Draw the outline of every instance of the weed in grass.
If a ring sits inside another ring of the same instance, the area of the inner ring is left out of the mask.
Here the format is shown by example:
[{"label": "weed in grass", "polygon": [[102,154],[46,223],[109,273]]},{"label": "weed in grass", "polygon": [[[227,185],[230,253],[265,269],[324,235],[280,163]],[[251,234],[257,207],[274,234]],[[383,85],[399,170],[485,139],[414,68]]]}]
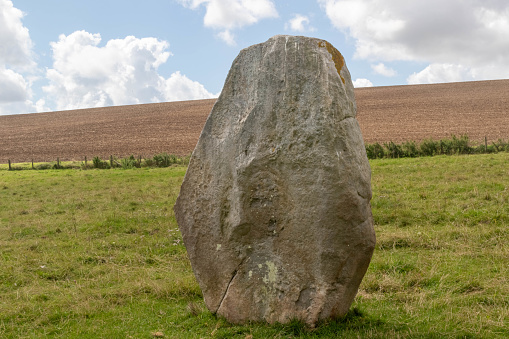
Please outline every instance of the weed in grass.
[{"label": "weed in grass", "polygon": [[139,162],[132,154],[130,157],[121,159],[121,167],[124,169],[131,169],[139,167],[141,167],[141,162]]}]

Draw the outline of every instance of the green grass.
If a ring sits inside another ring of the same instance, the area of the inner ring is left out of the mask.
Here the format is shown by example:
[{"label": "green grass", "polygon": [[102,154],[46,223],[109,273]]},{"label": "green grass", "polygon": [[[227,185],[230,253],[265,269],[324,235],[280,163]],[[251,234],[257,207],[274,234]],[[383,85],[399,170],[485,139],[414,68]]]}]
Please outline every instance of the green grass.
[{"label": "green grass", "polygon": [[0,338],[153,338],[156,332],[162,332],[166,338],[362,338],[508,338],[509,302],[509,229],[509,153],[486,155],[371,160],[373,193],[372,205],[377,235],[377,245],[372,261],[350,313],[343,319],[327,322],[310,331],[297,322],[286,325],[251,324],[236,326],[216,317],[206,310],[178,231],[172,209],[185,171],[184,167],[119,170],[66,170],[0,171]]}]

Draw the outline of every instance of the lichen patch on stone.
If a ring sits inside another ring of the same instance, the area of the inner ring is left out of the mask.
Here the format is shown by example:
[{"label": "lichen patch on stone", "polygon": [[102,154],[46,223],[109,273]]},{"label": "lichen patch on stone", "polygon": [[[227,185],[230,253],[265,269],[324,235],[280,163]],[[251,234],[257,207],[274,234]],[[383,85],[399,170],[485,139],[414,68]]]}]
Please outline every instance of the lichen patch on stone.
[{"label": "lichen patch on stone", "polygon": [[345,84],[346,84],[345,78],[341,75],[341,71],[345,64],[345,62],[344,58],[341,53],[328,42],[326,41],[320,41],[319,43],[319,47],[326,48],[327,50],[330,54],[335,65],[337,72],[341,79],[344,85]]},{"label": "lichen patch on stone", "polygon": [[264,283],[268,284],[270,283],[272,284],[276,282],[276,278],[278,270],[278,269],[274,263],[270,261],[268,261],[266,262],[267,268],[267,276],[266,274],[263,278]]}]

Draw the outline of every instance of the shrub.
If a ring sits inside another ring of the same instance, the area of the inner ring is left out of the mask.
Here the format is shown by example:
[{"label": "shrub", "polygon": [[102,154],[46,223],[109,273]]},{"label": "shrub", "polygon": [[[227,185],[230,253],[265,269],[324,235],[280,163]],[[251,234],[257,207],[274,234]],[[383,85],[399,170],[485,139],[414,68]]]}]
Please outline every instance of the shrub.
[{"label": "shrub", "polygon": [[157,167],[168,167],[172,164],[176,163],[177,162],[177,158],[175,155],[171,155],[166,153],[160,153],[162,154],[155,155],[153,158],[154,162]]},{"label": "shrub", "polygon": [[191,156],[191,154],[188,155],[180,158],[180,162],[179,163],[183,165],[189,165],[190,160]]},{"label": "shrub", "polygon": [[384,145],[387,150],[387,154],[386,152],[387,157],[392,158],[397,158],[404,157],[404,153],[401,146],[396,144],[395,143],[391,141],[391,142],[384,144]]},{"label": "shrub", "polygon": [[155,161],[152,159],[144,159],[144,161],[141,165],[141,167],[154,167],[155,165]]},{"label": "shrub", "polygon": [[64,165],[60,164],[60,169],[79,169],[81,168],[81,164],[80,163],[76,163],[72,162]]},{"label": "shrub", "polygon": [[451,155],[454,154],[467,154],[471,153],[473,149],[469,145],[469,140],[468,136],[464,135],[458,138],[454,135],[449,139],[443,139],[439,141],[439,154]]},{"label": "shrub", "polygon": [[82,162],[81,167],[79,168],[84,169],[86,169],[84,170],[94,168],[94,164],[93,163],[91,164],[87,162],[86,166],[85,167],[85,162]]},{"label": "shrub", "polygon": [[438,146],[438,142],[431,140],[433,139],[428,139],[423,141],[420,145],[420,150],[422,155],[427,156],[432,156],[436,154],[437,154],[439,148]]},{"label": "shrub", "polygon": [[43,164],[39,164],[35,166],[35,169],[40,170],[44,170],[53,168],[52,167],[52,165],[48,163],[41,163]]},{"label": "shrub", "polygon": [[131,169],[136,167],[140,167],[138,162],[132,154],[130,157],[121,159],[121,167],[124,169]]},{"label": "shrub", "polygon": [[378,142],[374,144],[367,144],[366,147],[366,151],[368,159],[372,159],[383,158],[385,154],[383,148]]},{"label": "shrub", "polygon": [[492,144],[496,152],[509,151],[509,142],[505,143],[502,139],[498,139],[498,141],[496,142],[492,142]]},{"label": "shrub", "polygon": [[102,161],[98,156],[94,157],[92,163],[93,161],[93,167],[97,169],[107,169],[111,167],[107,161]]},{"label": "shrub", "polygon": [[486,153],[497,153],[497,150],[494,145],[488,145],[488,149],[487,149]]},{"label": "shrub", "polygon": [[458,154],[468,154],[472,152],[472,148],[469,145],[469,138],[467,135],[463,135],[458,138],[457,137],[453,135],[452,138],[452,147],[454,152]]},{"label": "shrub", "polygon": [[452,142],[449,140],[445,139],[441,139],[439,142],[439,154],[443,154],[448,155],[452,154]]},{"label": "shrub", "polygon": [[402,147],[403,151],[405,157],[416,157],[420,155],[419,152],[418,148],[415,142],[413,141],[409,141],[404,143],[403,143]]}]

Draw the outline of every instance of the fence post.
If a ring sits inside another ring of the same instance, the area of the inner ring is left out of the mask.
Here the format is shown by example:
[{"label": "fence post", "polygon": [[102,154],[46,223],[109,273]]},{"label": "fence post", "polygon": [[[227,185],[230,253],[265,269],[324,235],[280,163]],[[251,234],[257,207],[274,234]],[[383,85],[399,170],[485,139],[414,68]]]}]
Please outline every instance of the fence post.
[{"label": "fence post", "polygon": [[85,166],[84,168],[86,171],[87,167],[87,156],[85,156]]},{"label": "fence post", "polygon": [[110,167],[113,168],[113,157],[114,156],[110,155]]},{"label": "fence post", "polygon": [[488,153],[487,142],[487,136],[485,136],[485,152]]},{"label": "fence post", "polygon": [[139,167],[141,167],[141,163],[142,157],[143,156],[139,155],[139,162],[138,160]]},{"label": "fence post", "polygon": [[57,169],[61,168],[60,167],[60,164],[59,157],[57,157]]},{"label": "fence post", "polygon": [[32,158],[32,169],[34,169],[34,160]]},{"label": "fence post", "polygon": [[9,170],[12,170],[11,164],[11,160],[9,158],[8,161]]}]

